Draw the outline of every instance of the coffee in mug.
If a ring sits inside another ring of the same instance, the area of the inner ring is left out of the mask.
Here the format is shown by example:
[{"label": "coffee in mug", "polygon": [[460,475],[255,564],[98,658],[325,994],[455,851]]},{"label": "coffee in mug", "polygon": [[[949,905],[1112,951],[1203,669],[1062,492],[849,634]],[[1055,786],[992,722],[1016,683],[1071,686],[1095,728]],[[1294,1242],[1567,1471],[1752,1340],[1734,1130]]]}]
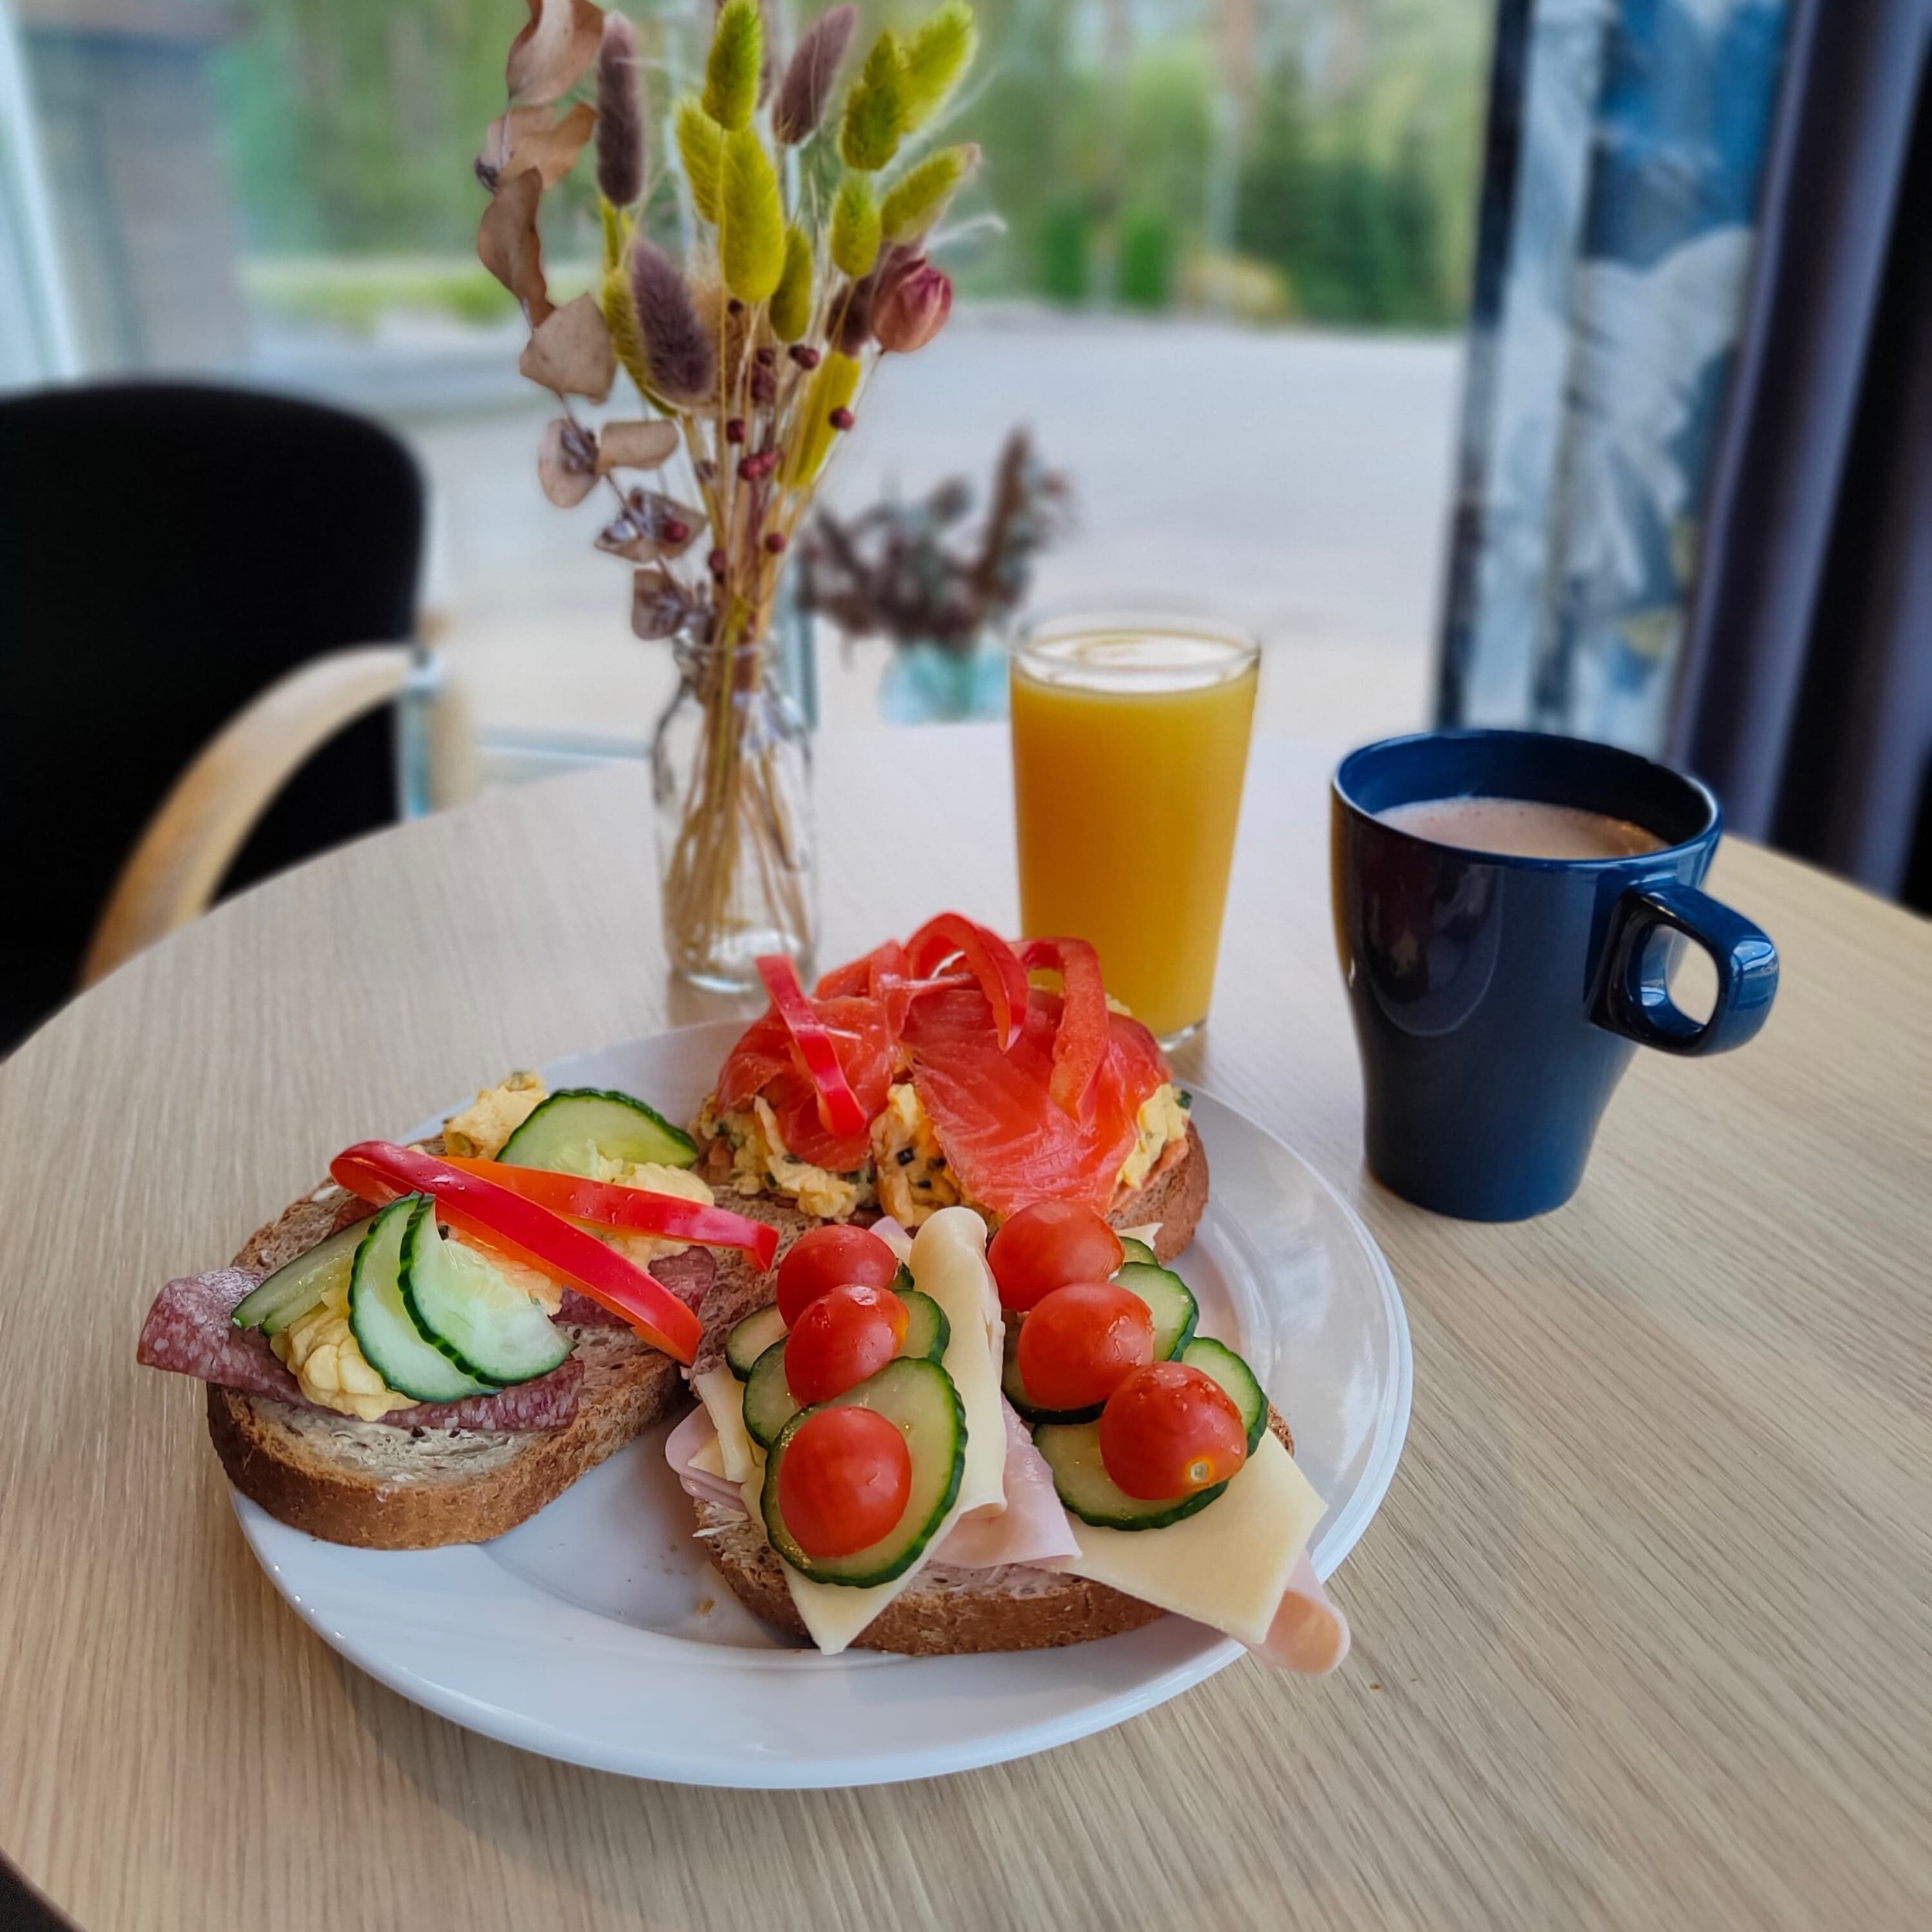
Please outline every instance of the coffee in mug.
[{"label": "coffee in mug", "polygon": [[1436,843],[1504,855],[1573,861],[1621,859],[1658,852],[1668,842],[1630,820],[1572,805],[1502,797],[1468,796],[1424,800],[1389,807],[1375,815],[1384,823]]}]

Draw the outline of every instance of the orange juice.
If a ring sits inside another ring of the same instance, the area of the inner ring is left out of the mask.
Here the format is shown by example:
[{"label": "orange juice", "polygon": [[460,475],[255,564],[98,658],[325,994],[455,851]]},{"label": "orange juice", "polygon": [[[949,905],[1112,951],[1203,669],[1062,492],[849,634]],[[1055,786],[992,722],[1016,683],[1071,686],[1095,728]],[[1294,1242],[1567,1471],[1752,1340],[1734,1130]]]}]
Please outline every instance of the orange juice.
[{"label": "orange juice", "polygon": [[1167,1044],[1188,1035],[1205,1019],[1211,994],[1257,689],[1259,651],[1251,640],[1194,621],[1100,618],[1061,621],[1033,631],[1013,655],[1012,718],[1022,926],[1027,937],[1083,937],[1097,947],[1109,992],[1125,1002]]}]

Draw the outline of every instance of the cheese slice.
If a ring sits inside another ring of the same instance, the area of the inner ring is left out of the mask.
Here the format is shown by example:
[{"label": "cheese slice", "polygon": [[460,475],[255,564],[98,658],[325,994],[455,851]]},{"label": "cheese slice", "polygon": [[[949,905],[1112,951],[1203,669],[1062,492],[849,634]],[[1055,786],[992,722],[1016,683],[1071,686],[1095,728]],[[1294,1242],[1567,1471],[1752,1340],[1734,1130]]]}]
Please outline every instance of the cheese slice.
[{"label": "cheese slice", "polygon": [[726,1366],[720,1365],[694,1377],[692,1384],[716,1431],[724,1479],[740,1485],[747,1481],[762,1461],[753,1454],[753,1445],[743,1421],[743,1386]]},{"label": "cheese slice", "polygon": [[974,1210],[959,1206],[940,1210],[926,1220],[913,1241],[908,1264],[917,1289],[937,1302],[947,1316],[951,1333],[941,1362],[960,1394],[967,1427],[967,1444],[957,1512],[1004,1509],[1006,1434],[1000,1382],[1004,1338],[1003,1315],[985,1255],[986,1224]]},{"label": "cheese slice", "polygon": [[732,1480],[725,1471],[723,1458],[718,1439],[714,1436],[692,1452],[688,1459],[692,1468],[726,1481]]},{"label": "cheese slice", "polygon": [[1110,1586],[1146,1602],[1223,1631],[1257,1648],[1264,1643],[1297,1559],[1326,1507],[1276,1437],[1268,1434],[1221,1497],[1199,1513],[1158,1529],[1127,1532],[1093,1526],[1069,1516],[1081,1553],[1064,1566],[1073,1573]]},{"label": "cheese slice", "polygon": [[[944,1209],[926,1221],[913,1242],[909,1263],[917,1289],[931,1298],[946,1314],[951,1335],[941,1362],[960,1394],[968,1437],[959,1494],[917,1562],[898,1579],[866,1589],[818,1583],[781,1563],[794,1605],[818,1650],[828,1656],[840,1654],[912,1583],[961,1516],[971,1510],[1004,1510],[1006,1430],[999,1382],[1004,1320],[985,1258],[985,1223],[969,1209]],[[763,1469],[743,1486],[747,1509],[761,1527]]]}]

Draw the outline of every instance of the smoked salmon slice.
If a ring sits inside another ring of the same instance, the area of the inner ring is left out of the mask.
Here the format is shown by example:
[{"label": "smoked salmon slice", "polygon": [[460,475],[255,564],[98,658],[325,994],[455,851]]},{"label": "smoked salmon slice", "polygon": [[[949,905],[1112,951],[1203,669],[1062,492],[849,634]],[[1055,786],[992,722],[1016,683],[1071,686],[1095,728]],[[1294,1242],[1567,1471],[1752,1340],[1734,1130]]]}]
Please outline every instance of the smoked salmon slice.
[{"label": "smoked salmon slice", "polygon": [[1083,1200],[1105,1213],[1121,1168],[1136,1146],[1140,1107],[1169,1077],[1158,1046],[1145,1026],[1124,1015],[1109,1014],[1107,1042],[1090,1090],[1091,1116],[1077,1120],[1051,1098],[1054,1043],[1062,1015],[1060,995],[1032,988],[1020,1036],[1009,1053],[999,1048],[991,1005],[975,985],[934,989],[912,1001],[903,1021],[900,1043],[917,1091],[966,1199],[1004,1215],[1046,1199]]}]

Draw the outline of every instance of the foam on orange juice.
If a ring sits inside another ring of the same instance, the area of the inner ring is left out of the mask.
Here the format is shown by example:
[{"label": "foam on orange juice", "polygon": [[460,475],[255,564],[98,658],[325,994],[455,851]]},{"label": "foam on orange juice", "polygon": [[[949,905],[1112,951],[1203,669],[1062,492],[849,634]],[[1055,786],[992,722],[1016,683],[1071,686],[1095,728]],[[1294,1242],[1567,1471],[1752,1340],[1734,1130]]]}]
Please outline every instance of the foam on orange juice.
[{"label": "foam on orange juice", "polygon": [[1258,651],[1248,640],[1182,622],[1095,621],[1063,623],[1035,632],[1013,656],[1012,710],[1022,926],[1026,935],[1083,937],[1097,947],[1109,990],[1164,1039],[1183,1033],[1205,1019],[1211,993],[1257,683]]}]

